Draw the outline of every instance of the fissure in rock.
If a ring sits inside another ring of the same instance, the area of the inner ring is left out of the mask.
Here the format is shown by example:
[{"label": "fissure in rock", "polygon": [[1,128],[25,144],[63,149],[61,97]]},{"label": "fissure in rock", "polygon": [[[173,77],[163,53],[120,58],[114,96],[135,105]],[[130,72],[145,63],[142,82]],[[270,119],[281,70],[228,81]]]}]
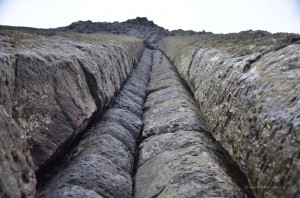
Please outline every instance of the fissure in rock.
[{"label": "fissure in rock", "polygon": [[60,197],[69,196],[92,197],[132,197],[132,175],[136,150],[136,145],[141,131],[143,115],[143,106],[146,96],[146,91],[149,78],[152,56],[152,51],[147,49],[144,52],[140,62],[132,72],[130,76],[115,99],[111,107],[100,117],[99,121],[94,122],[88,131],[82,136],[80,140],[67,156],[63,165],[62,164],[45,185],[40,188],[37,197]]}]

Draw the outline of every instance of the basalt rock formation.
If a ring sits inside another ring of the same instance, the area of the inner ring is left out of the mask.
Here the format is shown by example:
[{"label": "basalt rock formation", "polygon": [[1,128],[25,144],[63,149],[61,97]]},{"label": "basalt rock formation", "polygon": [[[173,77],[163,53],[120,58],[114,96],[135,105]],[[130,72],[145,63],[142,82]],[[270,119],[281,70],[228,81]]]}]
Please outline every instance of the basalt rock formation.
[{"label": "basalt rock formation", "polygon": [[251,192],[246,191],[247,182],[238,169],[234,170],[235,165],[226,152],[209,134],[202,119],[202,115],[197,105],[174,67],[164,55],[159,51],[155,51],[153,59],[153,68],[151,74],[150,84],[148,90],[149,94],[145,103],[144,124],[142,135],[143,140],[140,146],[140,153],[137,168],[135,191],[135,197],[204,197],[252,197]]},{"label": "basalt rock formation", "polygon": [[6,47],[1,54],[3,77],[1,83],[4,91],[2,96],[3,104],[6,109],[18,123],[22,130],[21,136],[29,142],[31,152],[36,166],[40,166],[46,162],[64,142],[75,137],[79,133],[83,130],[96,111],[100,113],[110,102],[115,93],[129,74],[140,56],[143,48],[142,42],[131,38],[122,38],[115,36],[102,36],[67,34],[52,36],[34,35],[26,33],[10,32],[1,37],[1,44]]},{"label": "basalt rock formation", "polygon": [[236,34],[220,35],[205,35],[189,37],[170,37],[163,40],[161,47],[176,66],[180,74],[187,82],[200,106],[208,129],[216,139],[229,153],[247,176],[253,190],[258,197],[296,197],[300,195],[300,182],[299,178],[300,172],[299,156],[300,146],[299,142],[300,120],[300,35],[290,34],[272,34],[265,32],[255,32],[249,31]]},{"label": "basalt rock formation", "polygon": [[[67,148],[70,143],[83,131],[96,114],[100,114],[110,103],[114,96],[133,69],[134,64],[138,62],[143,50],[143,42],[134,38],[109,35],[85,35],[74,33],[51,34],[3,30],[0,37],[1,41],[1,52],[0,56],[1,64],[1,95],[0,100],[5,109],[12,117],[21,129],[11,141],[17,138],[27,141],[34,164],[34,170],[38,171],[51,162]],[[8,126],[3,133],[10,133]],[[29,168],[33,164],[28,157]]]},{"label": "basalt rock formation", "polygon": [[178,30],[169,31],[144,18],[139,17],[124,22],[98,23],[80,21],[64,27],[49,30],[0,26],[0,106],[1,139],[0,144],[0,197],[7,197],[125,197],[148,198],[161,197],[296,197],[300,195],[299,137],[300,87],[300,36],[295,34],[272,34],[261,31],[247,31],[234,34],[218,35],[210,33]]},{"label": "basalt rock formation", "polygon": [[[104,197],[123,197],[125,198],[132,197],[132,174],[137,143],[142,125],[143,111],[143,103],[146,97],[146,92],[150,71],[152,52],[149,50],[145,50],[140,62],[132,72],[130,76],[115,99],[112,105],[86,133],[78,144],[70,153],[58,172],[50,181],[38,195],[37,197],[63,197],[73,193],[70,189],[77,187],[84,189],[91,189],[96,193]],[[81,195],[76,192],[77,196],[83,196],[84,190]]]}]

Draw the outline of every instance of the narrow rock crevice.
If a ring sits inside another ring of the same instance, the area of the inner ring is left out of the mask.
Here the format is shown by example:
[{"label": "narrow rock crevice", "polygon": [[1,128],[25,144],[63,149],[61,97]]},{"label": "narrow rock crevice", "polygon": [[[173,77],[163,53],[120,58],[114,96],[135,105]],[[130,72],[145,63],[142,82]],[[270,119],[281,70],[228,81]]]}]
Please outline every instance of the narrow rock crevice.
[{"label": "narrow rock crevice", "polygon": [[[52,161],[60,161],[55,169],[53,168],[56,164],[49,165],[45,171],[39,173],[40,188],[39,186],[37,197],[83,196],[90,192],[90,197],[132,197],[132,173],[134,169],[134,161],[138,146],[137,145],[138,139],[142,126],[143,104],[146,97],[146,91],[149,78],[152,59],[152,51],[146,48],[139,64],[133,70],[128,79],[123,85],[120,91],[116,96],[113,102],[101,116],[97,115],[90,124],[85,132],[78,136],[69,148],[65,150],[61,158]],[[48,181],[42,184],[43,179]],[[49,178],[44,178],[49,174]],[[135,107],[132,107],[133,103]]]},{"label": "narrow rock crevice", "polygon": [[[194,99],[195,103],[195,105],[196,103],[198,107],[199,106],[196,102],[196,100],[194,98],[194,93],[191,88],[185,80],[180,74],[179,76],[179,72],[178,69],[174,66],[173,65],[172,70],[174,70],[180,80],[180,82],[184,85],[186,92],[187,90],[190,95],[193,101]],[[159,50],[171,64],[172,62],[168,56],[166,55],[164,51],[160,50]],[[193,58],[190,64],[191,66],[194,59],[195,54],[199,51],[197,49],[196,51],[193,55]]]},{"label": "narrow rock crevice", "polygon": [[[142,115],[141,117],[143,122],[140,130],[139,136],[138,136],[135,148],[134,156],[134,160],[132,172],[132,197],[134,197],[135,196],[134,191],[136,183],[136,179],[135,179],[138,167],[138,163],[140,151],[140,144],[141,144],[143,140],[142,136],[142,132],[144,128],[144,118],[145,106],[145,102],[148,96],[148,92],[146,89],[146,94],[144,100],[143,99],[142,111]],[[149,73],[147,81],[147,87],[148,89],[150,79],[150,75],[152,70],[153,60],[153,51],[151,54],[151,60],[148,62],[152,64],[150,64]],[[151,48],[150,48],[151,50],[153,49]]]},{"label": "narrow rock crevice", "polygon": [[[84,121],[81,127],[79,127],[77,131],[71,136],[63,142],[51,157],[41,166],[39,168],[36,172],[37,182],[37,192],[41,191],[48,183],[48,182],[60,169],[67,161],[69,157],[70,152],[76,148],[84,137],[85,134],[90,131],[93,126],[100,120],[102,119],[103,112],[105,112],[110,109],[113,103],[113,98],[118,95],[120,91],[115,93],[115,95],[107,106],[103,109],[102,103],[97,105],[98,108],[88,120]],[[92,95],[96,103],[99,97],[95,96],[96,93],[93,91],[92,86],[97,82],[90,79],[94,75],[88,75],[84,69],[83,69],[86,78],[89,79],[87,82]],[[123,85],[125,85],[128,79],[124,81]],[[82,66],[81,62],[78,63]]]},{"label": "narrow rock crevice", "polygon": [[[37,178],[37,191],[39,191],[45,187],[53,176],[57,174],[57,173],[60,169],[66,162],[68,158],[69,153],[77,146],[82,139],[85,133],[86,134],[96,122],[96,121],[100,118],[96,116],[96,113],[94,113],[84,130],[81,131],[76,137],[72,136],[63,143],[60,146],[47,162],[46,162],[41,166],[39,168],[35,173]],[[105,109],[104,112],[106,111]]]}]

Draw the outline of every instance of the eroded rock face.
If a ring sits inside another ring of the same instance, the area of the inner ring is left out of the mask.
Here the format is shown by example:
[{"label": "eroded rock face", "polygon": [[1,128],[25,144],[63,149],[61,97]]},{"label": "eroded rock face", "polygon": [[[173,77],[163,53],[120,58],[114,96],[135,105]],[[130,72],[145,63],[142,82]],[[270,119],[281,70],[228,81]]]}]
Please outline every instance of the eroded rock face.
[{"label": "eroded rock face", "polygon": [[0,66],[1,64],[0,71],[0,91],[1,89],[0,96],[0,103],[11,116],[12,110],[12,105],[13,107],[12,101],[12,97],[14,89],[15,73],[16,58],[12,55],[6,53],[0,52]]},{"label": "eroded rock face", "polygon": [[0,101],[22,129],[21,137],[26,139],[29,143],[30,149],[36,168],[44,164],[57,150],[62,144],[75,138],[85,127],[95,113],[100,113],[109,103],[132,70],[133,66],[139,59],[143,50],[143,42],[133,38],[110,35],[85,35],[73,33],[59,34],[28,32],[8,31],[2,30],[0,38],[1,52],[0,56],[1,80],[0,84],[1,88]]},{"label": "eroded rock face", "polygon": [[105,197],[128,198],[132,197],[132,190],[133,183],[132,179],[135,151],[136,153],[136,147],[142,126],[143,112],[143,106],[146,95],[147,86],[149,78],[152,59],[152,51],[146,49],[141,59],[141,61],[133,71],[128,79],[115,99],[113,105],[104,114],[99,117],[97,122],[89,129],[80,142],[70,153],[54,175],[40,190],[37,197],[49,198],[64,197],[68,195],[75,197]]},{"label": "eroded rock face", "polygon": [[0,143],[0,175],[1,173],[0,181],[0,197],[12,197],[17,198],[34,197],[35,193],[36,180],[34,171],[33,170],[33,162],[29,152],[27,142],[20,137],[21,133],[20,129],[15,122],[2,106],[0,104],[0,136],[1,134]]},{"label": "eroded rock face", "polygon": [[220,142],[237,162],[248,177],[252,189],[258,197],[298,197],[300,192],[300,185],[298,175],[300,175],[299,156],[300,147],[299,140],[300,123],[299,119],[300,105],[300,54],[299,35],[277,34],[273,35],[265,32],[244,32],[239,34],[217,35],[206,35],[190,37],[173,37],[165,38],[161,47],[174,63],[182,77],[188,82],[200,106],[209,129],[218,142]]},{"label": "eroded rock face", "polygon": [[135,198],[155,197],[252,197],[251,191],[246,190],[247,183],[245,178],[234,164],[224,149],[218,145],[206,130],[205,123],[200,119],[201,113],[196,102],[191,96],[183,82],[178,75],[176,70],[167,59],[160,51],[155,51],[153,59],[153,67],[150,80],[149,91],[145,106],[143,136],[143,141],[140,146],[140,151],[135,180]]}]

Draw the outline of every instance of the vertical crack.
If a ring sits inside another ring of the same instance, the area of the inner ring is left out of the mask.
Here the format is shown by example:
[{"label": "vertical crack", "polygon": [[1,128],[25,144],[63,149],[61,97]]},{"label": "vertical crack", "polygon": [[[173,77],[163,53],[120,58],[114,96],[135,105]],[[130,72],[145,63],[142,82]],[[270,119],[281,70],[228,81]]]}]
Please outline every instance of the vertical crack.
[{"label": "vertical crack", "polygon": [[[146,96],[144,99],[142,109],[143,109],[142,118],[142,125],[139,136],[138,137],[136,144],[134,156],[134,161],[132,173],[132,197],[135,197],[135,189],[136,181],[135,179],[138,168],[139,154],[140,149],[139,148],[140,145],[143,140],[142,138],[142,134],[144,127],[144,119],[145,107],[145,103],[147,99],[148,95],[148,91],[146,89]],[[149,73],[147,81],[147,86],[146,86],[148,89],[150,78],[150,74],[152,70],[153,60],[153,53],[151,53],[151,64],[149,69]]]},{"label": "vertical crack", "polygon": [[[139,154],[138,150],[140,138],[140,134],[143,129],[142,121],[143,108],[146,98],[146,94],[150,73],[150,69],[152,62],[152,51],[146,49],[139,64],[135,67],[115,98],[103,114],[94,116],[87,129],[85,130],[70,143],[59,152],[60,155],[54,159],[37,173],[39,180],[39,184],[37,197],[46,197],[60,196],[63,192],[71,193],[70,195],[82,196],[86,190],[91,190],[99,195],[103,197],[120,197],[129,198],[133,196],[134,180],[134,174],[136,167],[136,160]],[[112,186],[108,188],[107,185]]]}]

